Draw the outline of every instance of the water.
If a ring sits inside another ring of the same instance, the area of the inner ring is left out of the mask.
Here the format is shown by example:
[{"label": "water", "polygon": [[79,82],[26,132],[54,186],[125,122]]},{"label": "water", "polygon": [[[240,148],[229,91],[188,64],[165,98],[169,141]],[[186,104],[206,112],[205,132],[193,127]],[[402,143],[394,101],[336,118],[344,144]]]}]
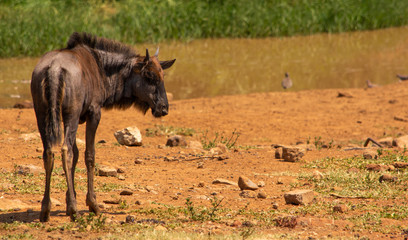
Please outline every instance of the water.
[{"label": "water", "polygon": [[[255,92],[283,91],[280,84],[285,72],[289,73],[293,81],[293,87],[288,91],[297,91],[307,89],[340,88],[347,88],[366,87],[366,79],[376,84],[384,85],[398,81],[396,74],[408,74],[408,27],[401,27],[374,31],[334,34],[323,34],[282,38],[248,39],[211,39],[195,40],[188,43],[173,42],[160,44],[160,60],[166,60],[176,58],[177,60],[173,67],[166,71],[166,89],[174,95],[175,99],[181,99],[203,97],[211,97],[219,95],[244,94]],[[29,88],[31,73],[38,59],[31,58],[21,59],[0,59],[0,107],[10,107],[15,103],[31,98]],[[140,52],[144,54],[144,48],[148,47],[152,53],[157,46],[149,45],[139,45],[134,47]]]}]

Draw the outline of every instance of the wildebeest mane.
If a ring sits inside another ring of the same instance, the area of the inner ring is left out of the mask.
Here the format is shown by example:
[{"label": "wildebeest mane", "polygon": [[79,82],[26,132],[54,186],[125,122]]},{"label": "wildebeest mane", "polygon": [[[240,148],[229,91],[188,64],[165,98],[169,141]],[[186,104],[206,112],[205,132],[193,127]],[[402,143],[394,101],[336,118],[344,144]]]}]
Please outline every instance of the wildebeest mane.
[{"label": "wildebeest mane", "polygon": [[83,33],[74,32],[70,37],[67,43],[67,49],[71,49],[79,45],[85,45],[90,48],[99,50],[112,53],[116,53],[124,55],[125,58],[131,58],[139,56],[133,49],[126,45],[112,40],[100,37],[97,37],[91,34],[83,32]]}]

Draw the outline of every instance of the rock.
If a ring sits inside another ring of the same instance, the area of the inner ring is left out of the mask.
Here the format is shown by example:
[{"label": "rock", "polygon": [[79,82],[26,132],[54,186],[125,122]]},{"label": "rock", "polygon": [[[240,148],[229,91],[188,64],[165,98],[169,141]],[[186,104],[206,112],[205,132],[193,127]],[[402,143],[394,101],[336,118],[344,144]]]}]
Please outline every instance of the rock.
[{"label": "rock", "polygon": [[242,224],[240,221],[236,220],[234,222],[229,225],[232,227],[240,227]]},{"label": "rock", "polygon": [[116,138],[119,143],[119,144],[129,146],[141,146],[142,144],[142,137],[140,131],[137,127],[127,127],[127,128],[120,130],[114,133],[115,138]]},{"label": "rock", "polygon": [[385,175],[380,176],[379,181],[380,183],[385,182],[394,182],[398,180],[398,178],[388,174],[383,174]]},{"label": "rock", "polygon": [[289,204],[299,205],[302,204],[302,205],[310,203],[314,198],[315,195],[313,191],[311,190],[293,190],[295,191],[291,191],[284,194],[284,198],[286,203]]},{"label": "rock", "polygon": [[103,139],[100,140],[96,143],[101,144],[107,143],[107,141]]},{"label": "rock", "polygon": [[128,215],[127,217],[126,215],[126,223],[135,223],[136,221],[136,216],[132,215]]},{"label": "rock", "polygon": [[25,141],[29,141],[33,140],[40,139],[40,134],[38,133],[30,133],[26,134],[20,134],[19,138],[24,140]]},{"label": "rock", "polygon": [[25,209],[30,208],[30,206],[22,202],[21,200],[17,199],[11,199],[1,198],[0,201],[0,211],[7,211],[17,209]]},{"label": "rock", "polygon": [[363,154],[363,158],[366,159],[377,159],[378,157],[378,152],[376,150],[370,149],[368,149],[364,151]]},{"label": "rock", "polygon": [[210,154],[213,155],[219,155],[223,154],[223,153],[222,149],[218,147],[214,147],[213,149],[212,147],[209,151]]},{"label": "rock", "polygon": [[238,186],[238,184],[232,181],[231,181],[224,179],[216,179],[211,183],[214,184],[222,184],[229,185]]},{"label": "rock", "polygon": [[204,162],[198,162],[197,164],[197,168],[201,169],[204,168]]},{"label": "rock", "polygon": [[76,144],[79,146],[85,146],[86,144],[84,140],[77,138],[76,139]]},{"label": "rock", "polygon": [[183,146],[183,147],[187,146],[187,142],[185,140],[183,136],[179,135],[175,135],[173,136],[168,138],[166,144],[166,146],[173,147],[179,146]]},{"label": "rock", "polygon": [[257,187],[265,187],[265,185],[266,185],[264,181],[259,181],[257,185],[259,186]]},{"label": "rock", "polygon": [[295,216],[281,216],[274,219],[276,226],[281,227],[294,228],[297,224],[297,217]]},{"label": "rock", "polygon": [[300,160],[304,155],[305,150],[301,148],[297,147],[294,147],[286,146],[282,148],[282,157],[285,161],[292,162],[296,162]]},{"label": "rock", "polygon": [[313,173],[313,178],[319,180],[323,179],[324,177],[324,175],[320,172],[318,170],[314,170]]},{"label": "rock", "polygon": [[198,187],[204,187],[205,185],[206,184],[202,181],[200,181],[197,186]]},{"label": "rock", "polygon": [[120,200],[114,199],[111,199],[107,200],[103,200],[103,203],[108,204],[119,204],[120,202]]},{"label": "rock", "polygon": [[228,153],[229,151],[226,145],[221,143],[218,143],[217,146],[222,152],[224,154]]},{"label": "rock", "polygon": [[258,186],[249,179],[248,178],[244,176],[240,176],[238,181],[238,185],[241,190],[257,190],[258,188]]},{"label": "rock", "polygon": [[275,202],[272,203],[272,208],[276,210],[279,208],[279,204]]},{"label": "rock", "polygon": [[283,151],[281,147],[279,147],[275,149],[275,159],[282,159],[282,151]]},{"label": "rock", "polygon": [[33,103],[30,101],[26,100],[26,101],[15,103],[17,104],[14,104],[13,108],[22,109],[34,108],[33,107]]},{"label": "rock", "polygon": [[60,201],[56,199],[51,197],[50,199],[51,201],[52,206],[61,206],[62,204]]},{"label": "rock", "polygon": [[303,149],[306,151],[312,151],[316,150],[316,146],[313,144],[300,144],[295,146]]},{"label": "rock", "polygon": [[31,174],[35,175],[44,172],[43,168],[30,164],[26,164],[28,165],[18,165],[16,169],[18,174],[22,174],[24,175]]},{"label": "rock", "polygon": [[121,175],[119,175],[118,178],[118,180],[123,180],[121,181],[125,180],[125,176]]},{"label": "rock", "polygon": [[378,164],[368,164],[367,163],[366,168],[368,171],[373,171],[377,172],[384,171],[388,170],[388,167],[386,165]]},{"label": "rock", "polygon": [[163,231],[161,232],[166,231],[167,231],[167,228],[161,225],[157,225],[154,229],[156,230],[154,231]]},{"label": "rock", "polygon": [[197,141],[190,141],[188,145],[188,147],[192,149],[203,150],[203,147],[201,142]]},{"label": "rock", "polygon": [[343,204],[340,204],[333,207],[333,212],[335,212],[344,213],[348,211],[348,209],[347,205]]},{"label": "rock", "polygon": [[378,139],[378,143],[379,143],[384,147],[389,148],[393,147],[393,140],[395,140],[391,137],[386,137],[388,138],[383,138],[379,140]]},{"label": "rock", "polygon": [[144,201],[140,200],[136,200],[135,203],[137,205],[143,205],[144,203]]},{"label": "rock", "polygon": [[117,173],[125,173],[125,169],[120,167],[120,168],[117,169]]},{"label": "rock", "polygon": [[396,162],[392,165],[396,168],[407,168],[408,167],[408,163],[406,162]]},{"label": "rock", "polygon": [[404,135],[406,136],[402,136],[397,138],[393,140],[393,144],[392,145],[396,147],[403,148],[408,147],[408,135]]},{"label": "rock", "polygon": [[129,190],[124,190],[120,192],[120,195],[133,195],[133,192]]},{"label": "rock", "polygon": [[257,197],[258,198],[262,199],[266,199],[267,198],[267,194],[263,191],[259,191],[261,192],[258,192]]},{"label": "rock", "polygon": [[109,166],[100,165],[98,168],[98,175],[101,176],[105,176],[107,177],[112,176],[116,177],[118,173],[117,174],[117,169]]},{"label": "rock", "polygon": [[340,98],[351,98],[354,97],[350,94],[346,92],[338,92],[338,93],[337,97]]},{"label": "rock", "polygon": [[257,196],[258,195],[254,192],[250,190],[242,190],[239,195],[240,197],[245,198],[256,198]]},{"label": "rock", "polygon": [[136,164],[142,164],[143,162],[143,160],[138,158],[139,159],[137,159],[133,162]]},{"label": "rock", "polygon": [[284,184],[282,178],[279,177],[277,180],[277,184]]}]

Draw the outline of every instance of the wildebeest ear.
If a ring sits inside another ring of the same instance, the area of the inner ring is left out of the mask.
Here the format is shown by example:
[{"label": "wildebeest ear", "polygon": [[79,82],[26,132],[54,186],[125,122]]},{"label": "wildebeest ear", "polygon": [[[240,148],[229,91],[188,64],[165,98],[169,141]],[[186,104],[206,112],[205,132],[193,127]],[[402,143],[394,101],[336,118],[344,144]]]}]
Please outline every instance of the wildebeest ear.
[{"label": "wildebeest ear", "polygon": [[173,60],[164,61],[160,61],[160,64],[163,70],[169,68],[173,65],[176,60],[177,59],[173,59]]}]

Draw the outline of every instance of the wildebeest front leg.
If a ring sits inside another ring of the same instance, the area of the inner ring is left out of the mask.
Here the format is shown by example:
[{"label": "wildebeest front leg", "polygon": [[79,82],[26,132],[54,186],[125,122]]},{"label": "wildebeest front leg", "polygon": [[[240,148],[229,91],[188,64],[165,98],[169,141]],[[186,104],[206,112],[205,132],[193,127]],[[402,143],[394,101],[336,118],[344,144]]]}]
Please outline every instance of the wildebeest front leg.
[{"label": "wildebeest front leg", "polygon": [[96,131],[100,120],[101,114],[99,109],[88,116],[86,126],[86,140],[85,161],[87,169],[88,185],[88,191],[86,199],[86,203],[89,207],[89,211],[93,212],[96,214],[100,213],[99,207],[96,200],[96,196],[94,192],[94,180],[95,158],[95,137]]},{"label": "wildebeest front leg", "polygon": [[44,145],[44,149],[43,156],[44,166],[46,174],[46,180],[44,196],[42,202],[41,208],[40,219],[41,222],[45,222],[49,221],[50,212],[51,208],[50,192],[50,188],[51,178],[54,162],[54,152],[53,152],[51,147],[49,146]]}]

